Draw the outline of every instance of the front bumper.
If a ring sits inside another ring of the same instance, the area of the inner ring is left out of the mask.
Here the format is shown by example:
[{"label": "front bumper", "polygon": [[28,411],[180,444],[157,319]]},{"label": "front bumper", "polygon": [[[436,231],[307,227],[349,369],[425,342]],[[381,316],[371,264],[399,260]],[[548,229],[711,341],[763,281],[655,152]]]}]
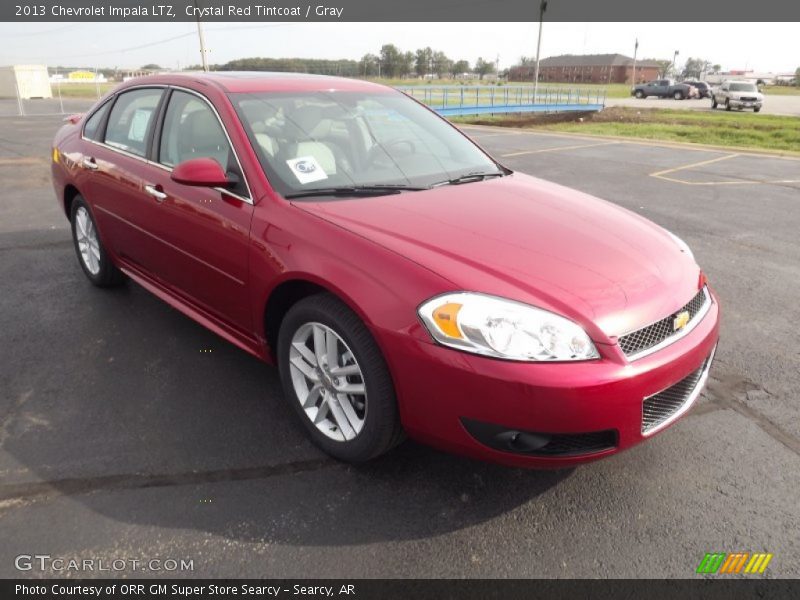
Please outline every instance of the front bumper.
[{"label": "front bumper", "polygon": [[729,103],[731,107],[738,108],[752,108],[761,107],[764,101],[745,101],[737,99],[729,99]]},{"label": "front bumper", "polygon": [[[642,442],[656,432],[643,433],[643,402],[678,383],[703,367],[715,349],[718,340],[719,312],[717,298],[712,294],[713,302],[709,311],[689,334],[651,355],[630,363],[617,346],[598,344],[600,360],[565,363],[524,363],[492,359],[461,352],[397,332],[375,331],[388,359],[397,390],[402,422],[410,437],[439,448],[480,459],[516,466],[540,468],[560,468],[587,462],[613,454]],[[535,440],[538,434],[572,440],[585,434],[608,440],[613,435],[613,445],[596,446],[591,452],[544,456],[515,451],[513,446],[501,450],[480,432],[488,430],[502,435],[506,432],[520,432],[531,436],[521,440]]]}]

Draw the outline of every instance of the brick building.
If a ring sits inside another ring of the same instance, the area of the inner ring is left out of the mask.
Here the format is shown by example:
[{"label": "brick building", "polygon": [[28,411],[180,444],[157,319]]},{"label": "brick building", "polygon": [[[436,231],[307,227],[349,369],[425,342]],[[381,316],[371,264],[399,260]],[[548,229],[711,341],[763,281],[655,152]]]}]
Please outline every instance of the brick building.
[{"label": "brick building", "polygon": [[[542,82],[585,83],[632,83],[633,67],[633,58],[618,54],[596,54],[594,55],[564,55],[545,58],[540,61],[539,77]],[[657,62],[650,60],[636,60],[636,83],[657,79],[662,66]],[[535,66],[532,64],[512,67],[508,78],[513,81],[529,81],[533,79]]]}]

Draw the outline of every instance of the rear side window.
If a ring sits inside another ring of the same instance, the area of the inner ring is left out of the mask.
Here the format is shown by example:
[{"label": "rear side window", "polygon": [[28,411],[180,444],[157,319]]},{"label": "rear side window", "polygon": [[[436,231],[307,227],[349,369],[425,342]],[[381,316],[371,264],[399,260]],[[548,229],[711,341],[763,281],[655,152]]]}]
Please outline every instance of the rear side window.
[{"label": "rear side window", "polygon": [[162,95],[162,89],[138,89],[120,94],[111,110],[106,131],[105,142],[110,145],[143,157],[147,155],[147,142],[151,125],[155,117],[157,107]]},{"label": "rear side window", "polygon": [[111,103],[107,102],[95,111],[87,120],[84,127],[84,137],[91,140],[99,141],[100,133],[99,129],[105,115],[106,114]]}]

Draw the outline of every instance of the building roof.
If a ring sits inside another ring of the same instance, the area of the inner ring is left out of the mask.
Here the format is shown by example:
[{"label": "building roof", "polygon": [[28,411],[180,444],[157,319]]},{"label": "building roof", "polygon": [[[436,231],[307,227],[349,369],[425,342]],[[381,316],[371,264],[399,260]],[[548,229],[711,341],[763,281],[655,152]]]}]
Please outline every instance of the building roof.
[{"label": "building roof", "polygon": [[[544,58],[539,65],[542,67],[583,67],[606,66],[629,66],[633,64],[633,58],[616,53],[615,54],[563,55]],[[637,60],[637,67],[660,67],[661,65],[655,61],[649,60]]]}]

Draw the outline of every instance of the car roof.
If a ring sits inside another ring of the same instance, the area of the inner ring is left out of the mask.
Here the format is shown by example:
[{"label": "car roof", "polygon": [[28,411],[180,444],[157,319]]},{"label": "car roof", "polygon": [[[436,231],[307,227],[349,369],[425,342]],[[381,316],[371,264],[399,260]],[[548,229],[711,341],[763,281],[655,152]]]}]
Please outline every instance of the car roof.
[{"label": "car roof", "polygon": [[205,85],[213,85],[228,93],[247,93],[277,91],[283,92],[300,91],[350,91],[380,93],[393,92],[393,88],[366,81],[340,77],[299,73],[268,72],[262,71],[217,71],[215,72],[184,72],[166,73],[135,78],[127,81],[124,87],[146,84],[186,85],[190,83]]}]

